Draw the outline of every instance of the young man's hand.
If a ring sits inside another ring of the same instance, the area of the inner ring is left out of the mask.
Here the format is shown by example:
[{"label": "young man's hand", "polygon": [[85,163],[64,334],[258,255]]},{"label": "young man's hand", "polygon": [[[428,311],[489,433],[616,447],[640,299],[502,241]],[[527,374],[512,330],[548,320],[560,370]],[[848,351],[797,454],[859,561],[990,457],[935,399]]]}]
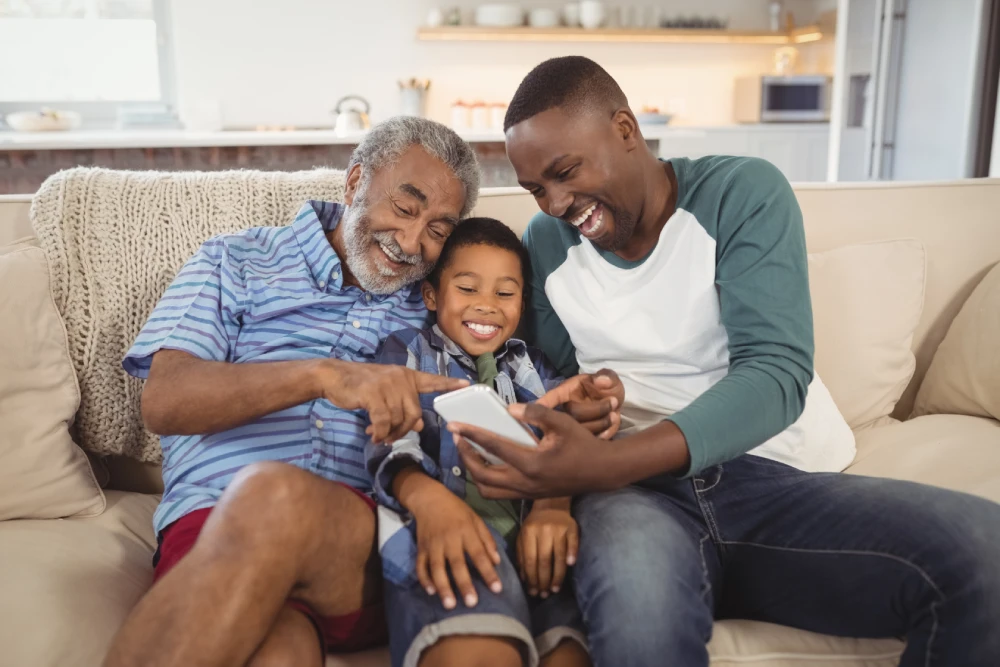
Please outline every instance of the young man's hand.
[{"label": "young man's hand", "polygon": [[594,434],[603,439],[611,439],[617,432],[621,424],[621,408],[624,402],[625,393],[623,384],[617,373],[609,369],[603,369],[593,374],[581,374],[567,380],[541,397],[536,403],[548,408],[554,409],[565,405],[566,412]]},{"label": "young man's hand", "polygon": [[479,602],[467,564],[466,556],[470,559],[486,584],[495,593],[502,592],[502,585],[494,566],[500,563],[500,556],[494,540],[485,523],[465,502],[440,483],[417,469],[410,468],[397,474],[408,478],[395,483],[398,499],[413,515],[416,522],[417,548],[416,576],[429,595],[437,594],[446,609],[452,609],[457,605],[448,571],[466,606],[473,607]]},{"label": "young man's hand", "polygon": [[579,545],[579,534],[578,525],[571,515],[569,497],[536,501],[520,530],[517,541],[517,556],[521,579],[525,581],[529,595],[547,597],[551,593],[558,593],[565,579],[567,568],[575,564]]}]

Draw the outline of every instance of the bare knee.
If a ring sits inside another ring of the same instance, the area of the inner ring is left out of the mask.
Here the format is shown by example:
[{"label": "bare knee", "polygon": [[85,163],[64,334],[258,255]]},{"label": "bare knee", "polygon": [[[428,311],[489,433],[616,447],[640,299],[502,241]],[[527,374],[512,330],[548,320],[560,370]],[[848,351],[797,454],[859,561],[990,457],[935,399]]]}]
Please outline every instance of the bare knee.
[{"label": "bare knee", "polygon": [[280,544],[287,553],[296,550],[301,552],[320,547],[325,531],[336,531],[338,547],[344,555],[355,554],[358,561],[363,563],[369,558],[375,534],[374,516],[354,493],[338,484],[291,465],[277,462],[261,462],[247,466],[240,471],[224,494],[215,513],[221,514],[230,525],[228,532],[238,539],[259,540]]},{"label": "bare knee", "polygon": [[522,644],[513,639],[488,636],[451,636],[443,638],[423,652],[419,663],[420,667],[450,667],[456,665],[463,665],[463,667],[523,667]]},{"label": "bare knee", "polygon": [[286,606],[282,610],[268,634],[248,663],[246,667],[321,667],[324,660],[315,627],[305,615],[296,610]]}]

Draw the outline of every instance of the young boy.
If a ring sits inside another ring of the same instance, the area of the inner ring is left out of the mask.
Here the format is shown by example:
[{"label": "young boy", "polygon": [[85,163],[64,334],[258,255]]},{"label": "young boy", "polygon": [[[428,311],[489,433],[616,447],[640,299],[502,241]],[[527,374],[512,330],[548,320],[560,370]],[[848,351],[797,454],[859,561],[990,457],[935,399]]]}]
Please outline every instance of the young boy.
[{"label": "young boy", "polygon": [[[411,432],[391,445],[370,443],[365,454],[379,503],[379,546],[383,564],[386,606],[393,665],[496,664],[590,665],[583,627],[566,569],[575,562],[579,534],[567,498],[536,501],[527,512],[523,502],[485,500],[466,476],[453,438],[432,408],[434,395],[423,395],[421,399],[423,430]],[[528,258],[516,235],[501,222],[484,217],[463,221],[445,244],[436,268],[422,286],[427,309],[436,312],[437,324],[429,330],[403,330],[386,339],[377,361],[490,384],[507,404],[533,401],[563,381],[541,355],[514,337],[522,312]],[[517,566],[532,598],[526,597],[514,566],[515,554]],[[453,593],[452,579],[461,598]]]}]

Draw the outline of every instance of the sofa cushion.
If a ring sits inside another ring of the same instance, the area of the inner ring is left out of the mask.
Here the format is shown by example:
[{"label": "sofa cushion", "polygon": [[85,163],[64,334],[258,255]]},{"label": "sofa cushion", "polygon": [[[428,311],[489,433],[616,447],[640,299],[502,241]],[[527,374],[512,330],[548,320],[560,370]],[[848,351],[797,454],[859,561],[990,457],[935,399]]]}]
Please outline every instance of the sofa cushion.
[{"label": "sofa cushion", "polygon": [[1000,419],[1000,264],[997,264],[977,286],[953,321],[944,339],[937,350],[916,398],[914,415],[949,413]]},{"label": "sofa cushion", "polygon": [[42,251],[31,242],[22,242],[0,248],[0,311],[3,315],[3,324],[0,328],[0,520],[20,518],[39,519],[98,514],[104,509],[104,498],[86,455],[73,441],[68,430],[80,401],[79,391],[69,355],[65,329],[50,295],[48,270]]},{"label": "sofa cushion", "polygon": [[927,415],[893,425],[868,430],[855,434],[858,452],[854,463],[844,472],[918,482],[972,494],[1000,502],[1000,422],[990,419],[957,415]]},{"label": "sofa cushion", "polygon": [[96,666],[101,664],[110,642],[131,609],[150,586],[152,578],[151,558],[155,547],[151,519],[159,497],[108,491],[107,510],[98,517],[57,520],[0,521],[0,619],[0,644],[3,664],[39,667]]},{"label": "sofa cushion", "polygon": [[924,297],[925,273],[925,251],[919,241],[905,239],[847,246],[809,256],[809,274],[814,316],[816,349],[815,365],[845,419],[854,430],[890,415],[914,373],[915,359],[911,348],[914,332],[920,320]]}]

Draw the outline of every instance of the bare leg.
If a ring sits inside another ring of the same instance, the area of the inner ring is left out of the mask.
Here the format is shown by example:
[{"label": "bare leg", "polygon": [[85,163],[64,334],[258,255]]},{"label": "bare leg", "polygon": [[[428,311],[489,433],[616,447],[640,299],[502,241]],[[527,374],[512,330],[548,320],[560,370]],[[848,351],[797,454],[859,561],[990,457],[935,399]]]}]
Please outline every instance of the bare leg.
[{"label": "bare leg", "polygon": [[322,653],[321,647],[315,626],[303,613],[285,605],[279,613],[276,621],[267,636],[249,661],[248,667],[322,667],[325,657]]},{"label": "bare leg", "polygon": [[588,653],[578,642],[568,639],[561,642],[556,648],[541,658],[540,663],[541,667],[591,667],[592,663]]},{"label": "bare leg", "polygon": [[352,491],[292,466],[275,462],[250,465],[237,476],[209,517],[193,549],[145,595],[121,629],[105,663],[107,667],[160,666],[207,667],[246,664],[270,632],[289,596],[310,604],[322,616],[339,616],[380,600],[380,580],[375,543],[375,516]]},{"label": "bare leg", "polygon": [[514,640],[489,636],[450,636],[442,639],[424,652],[420,660],[420,667],[453,667],[458,664],[464,667],[523,667],[521,645]]}]

